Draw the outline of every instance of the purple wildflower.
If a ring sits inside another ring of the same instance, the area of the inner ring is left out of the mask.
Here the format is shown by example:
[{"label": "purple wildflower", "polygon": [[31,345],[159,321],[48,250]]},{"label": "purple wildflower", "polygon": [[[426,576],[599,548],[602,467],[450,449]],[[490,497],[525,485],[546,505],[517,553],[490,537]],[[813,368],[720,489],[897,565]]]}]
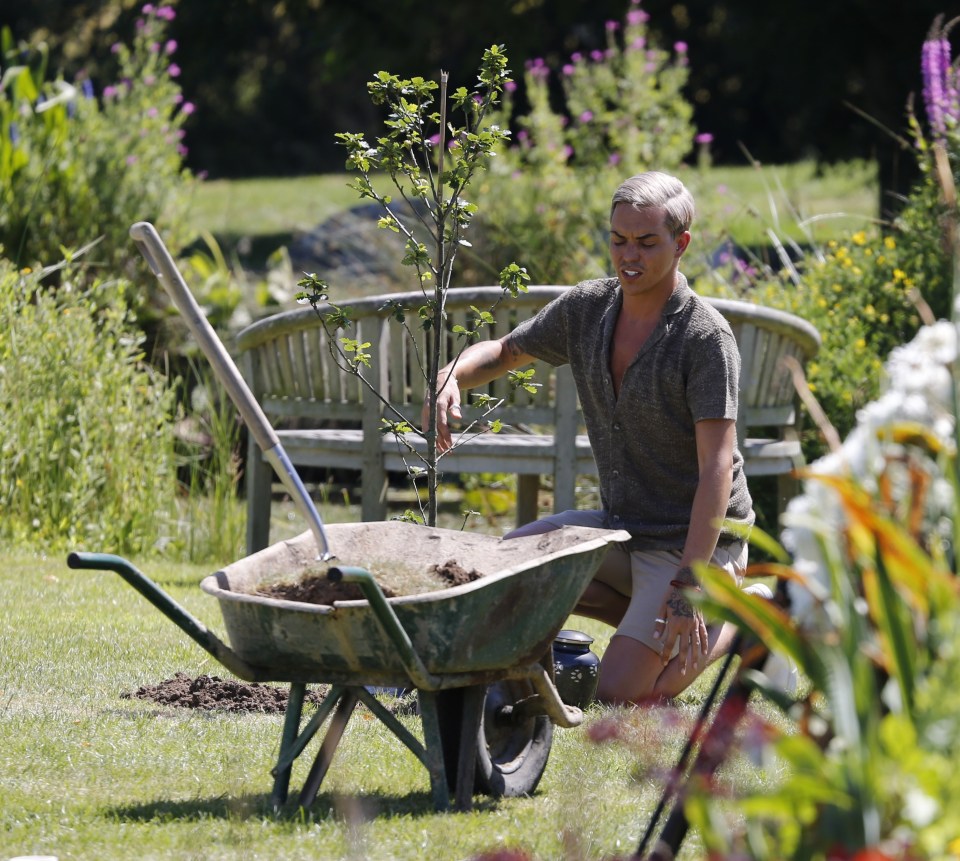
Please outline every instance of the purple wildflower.
[{"label": "purple wildflower", "polygon": [[572,76],[575,72],[575,65],[567,63],[562,66],[562,71],[563,75],[568,77]]},{"label": "purple wildflower", "polygon": [[688,44],[683,41],[679,41],[674,44],[674,50],[679,54],[683,54],[687,53],[688,49]]},{"label": "purple wildflower", "polygon": [[695,143],[705,145],[710,144],[713,140],[713,135],[708,132],[696,134]]},{"label": "purple wildflower", "polygon": [[104,100],[108,100],[116,97],[118,92],[117,89],[114,85],[107,85],[103,91],[103,96]]},{"label": "purple wildflower", "polygon": [[605,56],[603,51],[597,50],[593,50],[590,55],[591,59],[596,62],[600,62],[604,60]]},{"label": "purple wildflower", "polygon": [[646,45],[646,39],[643,37],[635,37],[630,44],[629,48],[632,50],[639,51],[644,49]]},{"label": "purple wildflower", "polygon": [[627,14],[627,21],[629,26],[637,26],[648,21],[650,17],[648,13],[642,10],[630,10]]},{"label": "purple wildflower", "polygon": [[156,9],[156,16],[169,22],[174,20],[176,16],[174,9],[170,6],[162,6]]},{"label": "purple wildflower", "polygon": [[180,66],[172,62],[168,68],[168,72],[171,77],[178,77],[181,72]]},{"label": "purple wildflower", "polygon": [[579,52],[574,52],[570,58],[571,62],[578,63],[583,60],[583,55]]},{"label": "purple wildflower", "polygon": [[516,81],[510,80],[505,82],[504,86],[505,92],[515,92],[517,88]]},{"label": "purple wildflower", "polygon": [[142,13],[147,15],[152,14],[155,10],[154,5],[149,3],[144,5],[142,9]]},{"label": "purple wildflower", "polygon": [[581,122],[586,123],[590,122],[594,117],[593,112],[589,110],[585,110],[580,114],[579,119]]},{"label": "purple wildflower", "polygon": [[177,43],[174,39],[169,39],[165,44],[165,54],[169,55],[175,52],[177,48]]},{"label": "purple wildflower", "polygon": [[935,137],[942,139],[946,133],[947,127],[946,118],[950,108],[957,103],[957,92],[950,79],[950,45],[940,27],[939,17],[922,47],[921,62],[924,85],[923,96],[929,125]]},{"label": "purple wildflower", "polygon": [[618,21],[614,20],[607,20],[605,23],[605,27],[608,32],[615,32],[619,29],[620,25]]},{"label": "purple wildflower", "polygon": [[95,96],[94,87],[92,81],[88,78],[84,78],[82,82],[81,87],[83,93],[86,98],[91,99]]},{"label": "purple wildflower", "polygon": [[118,54],[120,51],[122,46],[120,42],[112,43],[110,51],[114,54]]}]

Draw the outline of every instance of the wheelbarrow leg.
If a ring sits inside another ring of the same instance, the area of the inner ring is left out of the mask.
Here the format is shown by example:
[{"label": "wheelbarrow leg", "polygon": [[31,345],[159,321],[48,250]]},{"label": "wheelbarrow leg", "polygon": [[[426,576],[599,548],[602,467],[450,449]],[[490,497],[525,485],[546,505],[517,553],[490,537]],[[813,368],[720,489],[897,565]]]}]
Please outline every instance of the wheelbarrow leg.
[{"label": "wheelbarrow leg", "polygon": [[486,685],[474,685],[438,691],[436,695],[445,771],[448,788],[455,794],[454,803],[458,811],[469,811],[472,807],[472,796],[477,788],[476,771],[478,750],[486,689]]},{"label": "wheelbarrow leg", "polygon": [[424,764],[428,770],[435,809],[441,811],[449,809],[450,799],[445,767],[440,720],[437,705],[437,693],[420,689],[418,693],[424,739]]},{"label": "wheelbarrow leg", "polygon": [[[302,683],[293,683],[290,689],[284,722],[280,751],[281,758],[296,740],[298,732],[306,690],[306,685]],[[276,772],[271,800],[274,810],[278,810],[287,800],[292,767],[292,763]]]},{"label": "wheelbarrow leg", "polygon": [[455,793],[455,805],[457,810],[468,811],[472,808],[472,801],[475,785],[477,756],[480,730],[486,691],[486,686],[475,685],[464,688],[462,695],[462,713]]},{"label": "wheelbarrow leg", "polygon": [[356,691],[348,687],[341,694],[340,701],[321,745],[315,761],[310,770],[300,794],[299,803],[302,808],[309,807],[315,799],[321,784],[328,770],[347,723],[359,699]]}]

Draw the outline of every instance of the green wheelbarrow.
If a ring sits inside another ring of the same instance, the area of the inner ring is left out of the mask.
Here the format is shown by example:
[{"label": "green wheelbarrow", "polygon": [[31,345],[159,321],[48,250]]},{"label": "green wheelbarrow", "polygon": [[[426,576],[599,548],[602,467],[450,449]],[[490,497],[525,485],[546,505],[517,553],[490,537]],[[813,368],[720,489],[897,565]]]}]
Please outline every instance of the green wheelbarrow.
[{"label": "green wheelbarrow", "polygon": [[[115,571],[229,670],[246,681],[291,683],[272,795],[275,808],[286,803],[293,764],[325,724],[327,728],[299,796],[300,806],[312,805],[354,708],[361,702],[427,767],[435,808],[470,809],[474,790],[498,797],[533,793],[545,768],[552,741],[553,726],[572,727],[582,722],[582,711],[561,701],[553,681],[551,644],[613,541],[625,541],[627,533],[570,527],[547,534],[512,540],[397,522],[330,524],[325,528],[337,546],[365,556],[374,547],[379,558],[402,559],[405,566],[455,558],[460,565],[493,572],[468,584],[388,600],[369,571],[354,567],[329,567],[328,577],[357,583],[366,598],[319,605],[261,595],[261,589],[281,571],[285,579],[314,569],[318,548],[310,531],[242,559],[203,579],[201,589],[218,600],[230,644],[226,644],[139,570],[120,557],[95,553],[70,553],[69,567]],[[416,688],[423,738],[417,738],[373,693],[379,687]],[[307,684],[330,684],[329,692],[305,724],[301,720]]]}]

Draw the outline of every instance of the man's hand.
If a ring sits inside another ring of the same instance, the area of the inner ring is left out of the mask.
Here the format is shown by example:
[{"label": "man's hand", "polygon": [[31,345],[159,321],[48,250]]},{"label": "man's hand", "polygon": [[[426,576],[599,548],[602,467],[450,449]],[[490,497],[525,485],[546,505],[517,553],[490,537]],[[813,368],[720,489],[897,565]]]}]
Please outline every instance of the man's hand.
[{"label": "man's hand", "polygon": [[681,675],[685,675],[689,665],[695,673],[705,666],[709,648],[707,628],[702,613],[690,603],[684,593],[688,589],[697,588],[689,568],[679,569],[677,579],[671,581],[671,590],[661,606],[655,626],[654,635],[661,643],[661,660],[664,667],[670,662],[675,645],[677,644]]},{"label": "man's hand", "polygon": [[[437,453],[442,453],[452,448],[452,437],[448,421],[448,415],[454,419],[461,419],[461,399],[460,388],[456,377],[451,373],[441,372],[439,376],[438,391],[436,396],[437,410]],[[428,431],[432,401],[428,398],[423,407],[421,415],[421,427],[424,432]]]}]

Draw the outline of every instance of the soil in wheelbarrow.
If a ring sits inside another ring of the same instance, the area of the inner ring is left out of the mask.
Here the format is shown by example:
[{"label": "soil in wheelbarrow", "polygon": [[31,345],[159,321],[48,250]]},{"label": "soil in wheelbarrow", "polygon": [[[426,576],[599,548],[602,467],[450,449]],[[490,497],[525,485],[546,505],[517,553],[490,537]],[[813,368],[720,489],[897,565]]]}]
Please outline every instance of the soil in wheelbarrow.
[{"label": "soil in wheelbarrow", "polygon": [[[182,672],[177,672],[174,676],[155,685],[143,685],[135,691],[121,694],[122,699],[140,699],[166,706],[213,711],[268,713],[279,713],[285,711],[288,701],[288,689],[234,680],[225,680],[216,676],[202,675],[194,679]],[[311,703],[320,703],[325,691],[318,689],[308,691],[304,700]]]},{"label": "soil in wheelbarrow", "polygon": [[[374,576],[386,597],[416,594],[465,584],[480,579],[483,575],[473,568],[468,570],[452,558],[444,563],[431,565],[425,571],[395,563],[369,564],[368,569]],[[277,599],[324,605],[332,605],[335,601],[358,600],[364,597],[357,584],[343,582],[333,583],[327,580],[326,567],[318,566],[317,570],[309,570],[297,581],[273,583],[257,589],[258,594]]]}]

